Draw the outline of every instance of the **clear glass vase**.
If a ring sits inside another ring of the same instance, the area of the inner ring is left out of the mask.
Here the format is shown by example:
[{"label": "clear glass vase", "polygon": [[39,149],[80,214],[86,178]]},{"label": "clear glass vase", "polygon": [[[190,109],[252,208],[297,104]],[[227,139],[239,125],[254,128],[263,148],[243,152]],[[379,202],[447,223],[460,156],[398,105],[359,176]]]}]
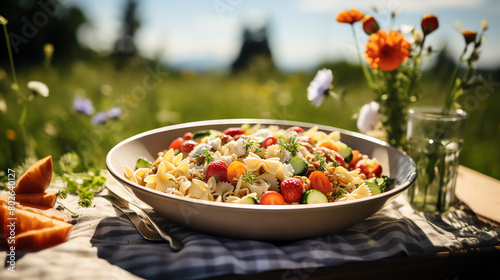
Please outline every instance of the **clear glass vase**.
[{"label": "clear glass vase", "polygon": [[467,113],[459,109],[443,113],[442,109],[438,108],[409,109],[407,132],[407,149],[408,153],[414,160],[417,166],[418,178],[414,185],[408,189],[408,199],[413,208],[421,211],[435,213],[441,213],[447,211],[455,202],[456,198],[454,193],[459,162],[459,155],[463,145],[463,134]]}]

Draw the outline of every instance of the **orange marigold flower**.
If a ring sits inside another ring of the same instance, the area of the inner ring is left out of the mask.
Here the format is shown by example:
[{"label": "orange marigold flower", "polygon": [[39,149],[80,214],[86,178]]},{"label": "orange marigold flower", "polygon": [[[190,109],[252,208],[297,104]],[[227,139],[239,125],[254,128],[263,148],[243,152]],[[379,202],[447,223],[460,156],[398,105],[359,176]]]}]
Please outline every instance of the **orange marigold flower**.
[{"label": "orange marigold flower", "polygon": [[367,16],[363,18],[362,23],[363,29],[368,35],[372,35],[370,34],[375,33],[379,30],[379,26],[376,20],[375,20],[373,16]]},{"label": "orange marigold flower", "polygon": [[421,24],[422,30],[425,36],[429,34],[438,28],[439,26],[438,20],[436,16],[432,14],[428,14],[422,18]]},{"label": "orange marigold flower", "polygon": [[470,43],[475,41],[476,40],[477,32],[470,30],[466,30],[462,33],[463,35],[467,45]]},{"label": "orange marigold flower", "polygon": [[354,8],[349,11],[348,10],[340,12],[337,16],[336,20],[341,23],[347,23],[352,24],[359,21],[363,18],[365,14]]},{"label": "orange marigold flower", "polygon": [[371,68],[377,69],[379,68],[384,71],[392,71],[399,67],[401,63],[405,61],[409,57],[411,46],[409,42],[405,40],[402,34],[392,30],[388,33],[384,30],[380,30],[376,33],[374,33],[369,36],[369,41],[366,46],[365,57],[369,63]]}]

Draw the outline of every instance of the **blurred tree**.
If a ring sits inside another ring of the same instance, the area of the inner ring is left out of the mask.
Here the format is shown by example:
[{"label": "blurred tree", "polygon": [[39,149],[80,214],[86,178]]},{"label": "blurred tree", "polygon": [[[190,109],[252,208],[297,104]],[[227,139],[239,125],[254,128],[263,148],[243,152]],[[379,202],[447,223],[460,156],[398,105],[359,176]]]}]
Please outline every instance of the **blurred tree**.
[{"label": "blurred tree", "polygon": [[122,24],[121,33],[115,43],[114,48],[114,55],[117,60],[117,67],[122,68],[128,58],[136,56],[137,52],[137,48],[134,41],[134,37],[136,30],[140,27],[140,23],[136,16],[136,12],[138,4],[136,0],[127,0],[125,6],[123,20]]},{"label": "blurred tree", "polygon": [[[76,34],[78,27],[86,21],[85,16],[81,10],[77,8],[62,4],[55,0],[23,0],[19,1],[13,0],[3,0],[0,9],[0,14],[8,20],[8,26],[9,36],[16,65],[31,64],[35,62],[43,62],[44,58],[44,45],[48,43],[54,45],[53,62],[57,63],[70,60],[76,57],[81,57],[85,52],[78,43]],[[1,35],[0,44],[0,67],[8,67],[8,62],[5,37]]]},{"label": "blurred tree", "polygon": [[244,28],[243,33],[243,43],[237,59],[232,63],[231,70],[234,72],[238,72],[242,70],[250,68],[256,64],[259,71],[268,71],[276,69],[272,58],[272,54],[269,45],[267,31],[267,23],[261,27],[254,30],[248,28]]}]

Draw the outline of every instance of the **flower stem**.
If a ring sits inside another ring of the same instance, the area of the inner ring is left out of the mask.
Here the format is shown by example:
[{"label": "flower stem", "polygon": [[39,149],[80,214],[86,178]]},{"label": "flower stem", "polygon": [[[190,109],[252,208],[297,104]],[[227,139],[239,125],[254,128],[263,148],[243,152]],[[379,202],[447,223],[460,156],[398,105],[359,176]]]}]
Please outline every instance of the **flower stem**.
[{"label": "flower stem", "polygon": [[455,67],[450,78],[445,98],[445,101],[443,105],[443,114],[448,114],[453,104],[454,96],[454,90],[457,76],[459,68],[463,61],[463,58],[467,50],[467,45],[466,45],[461,55],[460,56],[456,66]]},{"label": "flower stem", "polygon": [[388,76],[389,75],[387,92],[386,107],[388,110],[384,113],[387,117],[386,124],[385,126],[387,130],[388,136],[388,140],[392,146],[393,145],[398,148],[403,147],[402,139],[403,133],[403,126],[405,122],[405,118],[403,110],[404,107],[398,93],[398,89],[395,86],[395,71],[387,71]]},{"label": "flower stem", "polygon": [[20,117],[18,121],[22,136],[25,142],[25,156],[35,158],[35,152],[32,143],[31,134],[28,133],[25,123],[26,118],[27,114],[28,105],[26,101],[25,101],[23,105],[23,106]]},{"label": "flower stem", "polygon": [[374,88],[373,84],[373,80],[366,66],[363,62],[359,45],[357,38],[357,37],[354,26],[351,23],[351,27],[353,35],[355,41],[356,47],[358,53],[358,57],[361,68],[370,88],[372,89]]},{"label": "flower stem", "polygon": [[407,97],[410,97],[413,90],[413,88],[416,82],[418,70],[419,70],[419,66],[421,59],[422,52],[424,48],[425,39],[426,37],[424,36],[421,43],[420,48],[418,53],[414,59],[414,63],[413,68],[411,74],[410,81],[407,90],[406,95],[407,93]]},{"label": "flower stem", "polygon": [[17,91],[19,90],[19,86],[16,73],[14,64],[12,51],[11,48],[10,39],[8,35],[7,27],[8,26],[4,25],[3,26],[7,47],[11,69],[13,80],[12,88]]},{"label": "flower stem", "polygon": [[77,218],[80,216],[74,212],[67,207],[59,201],[58,202],[59,204],[63,210],[66,210],[71,213],[71,217],[73,218]]}]

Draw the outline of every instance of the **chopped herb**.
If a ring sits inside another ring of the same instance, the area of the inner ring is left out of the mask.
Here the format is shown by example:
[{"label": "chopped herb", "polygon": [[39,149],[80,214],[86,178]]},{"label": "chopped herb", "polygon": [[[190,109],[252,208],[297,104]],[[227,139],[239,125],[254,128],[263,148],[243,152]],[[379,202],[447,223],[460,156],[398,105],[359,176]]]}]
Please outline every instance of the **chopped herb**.
[{"label": "chopped herb", "polygon": [[320,166],[319,164],[319,170],[325,170],[326,168],[326,157],[322,156],[316,152],[314,152],[315,159],[319,162]]},{"label": "chopped herb", "polygon": [[256,142],[254,141],[248,141],[245,145],[245,152],[247,153],[251,151],[257,153],[261,151],[261,149],[255,146]]},{"label": "chopped herb", "polygon": [[[194,159],[196,159],[202,156],[203,154],[203,162],[206,166],[207,165],[215,159],[213,157],[208,150],[202,150],[202,153],[198,154],[193,156]],[[199,163],[201,163],[200,161]]]},{"label": "chopped herb", "polygon": [[340,197],[346,194],[346,191],[344,189],[340,188],[339,189],[335,195],[335,199],[336,198]]},{"label": "chopped herb", "polygon": [[213,157],[208,150],[203,150],[202,152],[205,156],[204,161],[206,165],[207,163],[207,165],[215,159]]},{"label": "chopped herb", "polygon": [[298,149],[302,146],[302,144],[298,142],[298,138],[296,133],[292,134],[289,134],[293,132],[289,132],[284,135],[279,137],[277,144],[279,145],[284,149],[288,151],[294,156],[298,153]]},{"label": "chopped herb", "polygon": [[257,175],[252,171],[247,171],[249,172],[245,172],[242,176],[242,180],[246,183],[251,184],[253,184],[256,179],[257,179]]}]

